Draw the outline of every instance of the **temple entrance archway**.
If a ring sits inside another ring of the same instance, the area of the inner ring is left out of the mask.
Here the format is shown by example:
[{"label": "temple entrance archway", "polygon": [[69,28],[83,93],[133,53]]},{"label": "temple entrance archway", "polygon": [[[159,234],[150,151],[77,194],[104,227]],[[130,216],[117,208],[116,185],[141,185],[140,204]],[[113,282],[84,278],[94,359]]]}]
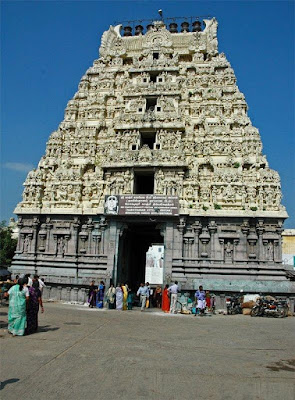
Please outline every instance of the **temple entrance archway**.
[{"label": "temple entrance archway", "polygon": [[127,227],[120,238],[117,267],[117,283],[123,283],[128,282],[129,286],[136,291],[140,283],[145,281],[146,254],[152,244],[164,244],[163,238],[160,233],[160,229],[155,224],[129,223]]}]

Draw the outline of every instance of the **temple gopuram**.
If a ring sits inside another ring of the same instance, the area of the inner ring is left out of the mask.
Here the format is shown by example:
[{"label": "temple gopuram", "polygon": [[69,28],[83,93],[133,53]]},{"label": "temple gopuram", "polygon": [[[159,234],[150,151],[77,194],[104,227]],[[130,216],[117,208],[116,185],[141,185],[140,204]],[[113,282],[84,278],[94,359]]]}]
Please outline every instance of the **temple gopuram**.
[{"label": "temple gopuram", "polygon": [[294,288],[282,263],[281,233],[287,214],[281,203],[281,187],[279,174],[270,168],[262,149],[260,134],[249,118],[244,94],[239,91],[233,69],[224,54],[218,52],[217,23],[215,18],[182,22],[157,20],[144,27],[140,24],[111,26],[102,36],[98,57],[82,77],[76,93],[66,106],[64,118],[56,130],[50,134],[45,153],[37,167],[29,173],[24,184],[23,199],[16,208],[20,233],[12,268],[13,273],[39,273],[48,284],[59,285],[61,298],[66,297],[66,291],[79,290],[88,285],[92,279],[115,283],[128,281],[132,287],[145,279],[146,252],[153,243],[164,247],[162,271],[164,284],[178,279],[182,290],[193,290],[201,284],[206,289],[220,293],[239,291],[252,292],[293,293]]}]

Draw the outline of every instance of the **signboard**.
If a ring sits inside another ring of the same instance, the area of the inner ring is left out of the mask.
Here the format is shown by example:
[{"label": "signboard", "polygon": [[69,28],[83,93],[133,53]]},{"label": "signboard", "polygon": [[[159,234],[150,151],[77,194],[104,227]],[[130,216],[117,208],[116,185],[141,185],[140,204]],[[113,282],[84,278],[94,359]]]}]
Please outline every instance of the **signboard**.
[{"label": "signboard", "polygon": [[105,205],[104,209],[106,214],[111,215],[144,215],[179,216],[179,201],[178,196],[170,196],[146,194],[138,194],[136,195],[113,195],[105,196]]}]

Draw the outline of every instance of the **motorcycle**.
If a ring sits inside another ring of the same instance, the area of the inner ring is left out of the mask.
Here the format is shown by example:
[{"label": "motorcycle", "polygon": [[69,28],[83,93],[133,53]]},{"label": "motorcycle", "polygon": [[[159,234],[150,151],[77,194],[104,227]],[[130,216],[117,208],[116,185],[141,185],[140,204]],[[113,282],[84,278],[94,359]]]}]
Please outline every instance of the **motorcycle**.
[{"label": "motorcycle", "polygon": [[237,294],[230,297],[227,297],[226,300],[227,315],[242,314],[241,298],[240,294]]},{"label": "motorcycle", "polygon": [[288,306],[286,302],[287,301],[279,300],[280,301],[274,300],[269,300],[264,297],[259,297],[256,302],[255,306],[252,308],[251,313],[250,312],[251,317],[258,317],[269,316],[279,318],[283,318],[288,316]]}]

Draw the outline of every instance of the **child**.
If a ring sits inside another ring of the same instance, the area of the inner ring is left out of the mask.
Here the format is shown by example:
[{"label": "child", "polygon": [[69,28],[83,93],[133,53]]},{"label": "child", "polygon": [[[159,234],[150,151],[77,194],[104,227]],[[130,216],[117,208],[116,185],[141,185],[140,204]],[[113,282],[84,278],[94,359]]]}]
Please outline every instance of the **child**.
[{"label": "child", "polygon": [[134,295],[131,291],[128,292],[127,303],[127,308],[128,310],[132,310]]}]

